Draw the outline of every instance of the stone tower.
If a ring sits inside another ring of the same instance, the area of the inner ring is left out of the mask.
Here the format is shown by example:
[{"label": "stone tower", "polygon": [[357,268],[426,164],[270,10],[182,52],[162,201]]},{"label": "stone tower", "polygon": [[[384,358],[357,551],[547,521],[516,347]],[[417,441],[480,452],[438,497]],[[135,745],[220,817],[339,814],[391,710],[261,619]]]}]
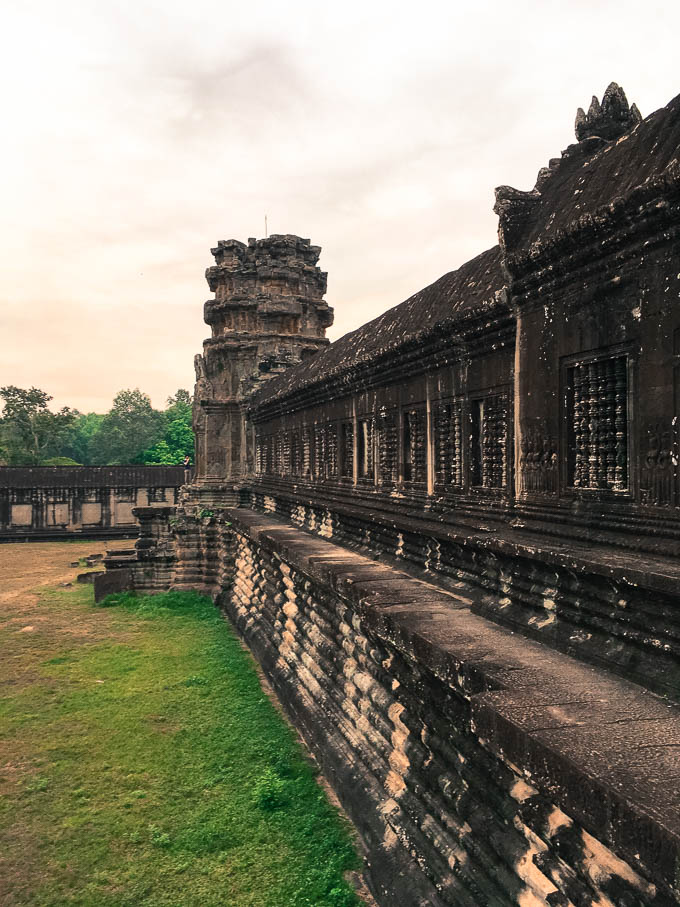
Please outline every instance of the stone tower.
[{"label": "stone tower", "polygon": [[333,321],[333,311],[323,299],[328,275],[317,267],[321,247],[311,245],[309,240],[292,235],[273,235],[265,239],[249,239],[247,245],[236,240],[221,241],[211,250],[216,264],[206,270],[206,278],[215,298],[205,302],[204,320],[211,327],[212,336],[204,341],[203,354],[195,357],[194,429],[196,438],[196,460],[193,484],[185,488],[185,498],[207,506],[224,506],[235,502],[240,482],[253,468],[253,445],[246,414],[248,396],[265,380],[326,346],[325,330]]}]

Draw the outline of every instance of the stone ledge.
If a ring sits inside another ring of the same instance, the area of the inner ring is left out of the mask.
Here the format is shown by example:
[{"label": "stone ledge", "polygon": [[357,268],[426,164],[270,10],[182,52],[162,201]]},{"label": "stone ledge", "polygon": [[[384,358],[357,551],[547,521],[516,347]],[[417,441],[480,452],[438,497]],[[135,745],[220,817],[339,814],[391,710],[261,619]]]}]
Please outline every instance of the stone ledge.
[{"label": "stone ledge", "polygon": [[119,567],[115,569],[108,569],[104,572],[93,574],[94,594],[95,602],[99,602],[108,595],[116,593],[128,591],[131,587],[132,583],[132,571],[128,568]]},{"label": "stone ledge", "polygon": [[[493,513],[484,520],[485,526],[480,530],[478,517],[447,515],[453,521],[433,518],[433,512],[424,511],[420,514],[406,513],[399,509],[412,503],[407,499],[396,502],[383,495],[375,494],[372,499],[352,489],[353,496],[348,504],[346,487],[298,484],[294,486],[283,481],[277,483],[256,482],[251,485],[253,493],[272,494],[289,501],[311,507],[325,507],[345,516],[355,516],[379,526],[395,526],[399,530],[425,535],[435,540],[451,542],[466,548],[531,560],[540,557],[542,562],[564,568],[579,574],[592,574],[638,587],[672,595],[676,593],[680,579],[680,562],[676,556],[634,550],[621,544],[597,544],[571,537],[566,529],[564,535],[547,535],[537,530],[512,525],[510,521],[517,515],[513,511]],[[620,533],[619,541],[629,543],[633,535]],[[476,503],[468,498],[466,504]],[[485,502],[477,501],[479,507]]]},{"label": "stone ledge", "polygon": [[446,683],[454,682],[470,696],[473,728],[487,747],[548,793],[563,808],[614,851],[677,894],[676,875],[680,851],[680,709],[641,688],[504,629],[469,611],[480,593],[470,588],[452,594],[276,519],[246,510],[230,510],[225,514],[235,529],[353,604],[366,631],[393,644],[408,658],[420,663]]}]

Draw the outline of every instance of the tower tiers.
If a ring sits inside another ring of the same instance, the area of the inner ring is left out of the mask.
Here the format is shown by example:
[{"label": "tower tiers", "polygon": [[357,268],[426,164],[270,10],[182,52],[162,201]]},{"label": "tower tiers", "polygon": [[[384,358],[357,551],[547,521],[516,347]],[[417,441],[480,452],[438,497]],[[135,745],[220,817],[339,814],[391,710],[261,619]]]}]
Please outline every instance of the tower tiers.
[{"label": "tower tiers", "polygon": [[204,320],[211,328],[211,337],[204,341],[204,353],[195,357],[194,429],[196,436],[196,461],[195,484],[202,489],[201,500],[207,500],[206,493],[211,486],[220,500],[231,483],[238,483],[249,471],[253,458],[246,418],[246,406],[249,396],[269,377],[317,352],[329,343],[324,334],[333,321],[333,311],[323,298],[327,284],[327,275],[317,265],[321,249],[300,236],[276,234],[264,239],[249,239],[247,244],[234,240],[222,240],[211,250],[216,264],[206,269],[206,280],[215,297],[205,303]]}]

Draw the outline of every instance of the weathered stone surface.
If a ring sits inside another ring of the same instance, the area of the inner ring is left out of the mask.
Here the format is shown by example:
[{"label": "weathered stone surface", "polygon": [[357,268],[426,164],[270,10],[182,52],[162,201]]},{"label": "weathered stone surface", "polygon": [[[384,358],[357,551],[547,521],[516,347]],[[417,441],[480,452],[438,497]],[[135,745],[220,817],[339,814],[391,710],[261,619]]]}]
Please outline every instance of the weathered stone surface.
[{"label": "weathered stone surface", "polygon": [[316,265],[321,250],[306,240],[292,235],[274,235],[266,239],[250,239],[247,246],[235,240],[221,241],[212,251],[217,264],[206,271],[206,278],[216,298],[205,303],[204,317],[213,334],[204,342],[204,354],[195,358],[194,428],[196,433],[196,485],[218,487],[227,482],[236,483],[252,469],[252,439],[243,404],[253,390],[278,372],[305,359],[327,345],[325,330],[333,321],[332,310],[323,299],[326,288],[326,275]]},{"label": "weathered stone surface", "polygon": [[[653,777],[642,754],[649,745],[673,746],[680,731],[680,709],[634,686],[508,632],[462,608],[458,600],[392,568],[383,567],[320,538],[314,541],[267,517],[239,510],[228,513],[237,546],[231,588],[218,599],[260,660],[286,706],[316,752],[365,839],[369,872],[380,903],[407,905],[425,903],[571,903],[661,904],[674,902],[675,863],[680,852],[678,763],[657,763]],[[370,571],[391,582],[389,600],[371,592]],[[405,887],[391,879],[394,868],[409,875]]]},{"label": "weathered stone surface", "polygon": [[625,93],[616,83],[612,82],[605,91],[601,105],[596,96],[593,96],[587,115],[582,108],[578,108],[575,124],[576,137],[580,141],[594,137],[606,140],[618,139],[641,121],[642,117],[636,105],[629,105]]},{"label": "weathered stone surface", "polygon": [[541,171],[530,193],[501,186],[497,194],[500,244],[323,351],[327,315],[317,249],[294,237],[218,245],[208,279],[216,297],[205,308],[213,333],[196,365],[197,476],[172,513],[139,510],[142,529],[135,560],[109,559],[141,588],[196,587],[215,595],[252,649],[355,820],[367,850],[369,875],[381,904],[638,906],[678,904],[680,701],[680,485],[678,436],[680,388],[680,97],[642,122],[616,86],[579,121],[579,141]]},{"label": "weathered stone surface", "polygon": [[107,568],[106,572],[96,573],[94,581],[94,597],[96,602],[100,601],[108,595],[132,589],[134,573],[132,569],[118,567],[116,568]]}]

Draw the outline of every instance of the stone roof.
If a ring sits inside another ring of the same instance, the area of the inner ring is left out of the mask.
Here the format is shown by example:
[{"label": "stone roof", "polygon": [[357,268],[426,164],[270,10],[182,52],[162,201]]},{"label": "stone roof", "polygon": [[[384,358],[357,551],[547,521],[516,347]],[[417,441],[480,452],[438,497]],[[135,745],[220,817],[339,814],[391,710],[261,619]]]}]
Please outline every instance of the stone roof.
[{"label": "stone roof", "polygon": [[[594,98],[588,117],[579,109],[576,129],[582,140],[566,149],[561,158],[551,160],[549,167],[540,170],[535,188],[530,192],[522,192],[507,186],[497,188],[497,212],[500,216],[508,253],[526,251],[536,242],[545,243],[555,238],[583,218],[612,206],[617,200],[629,197],[634,190],[649,184],[678,168],[680,153],[680,94],[665,107],[658,110],[640,122],[634,105],[629,110],[633,112],[622,135],[611,140],[608,129],[599,129],[594,115],[601,113]],[[615,88],[627,106],[623,92],[613,83],[603,97],[603,108],[608,94]]]},{"label": "stone roof", "polygon": [[[576,124],[578,142],[569,146],[564,153],[540,171],[535,188],[528,193],[505,186],[498,188],[496,210],[500,217],[500,233],[508,259],[522,258],[532,247],[536,250],[595,219],[615,213],[619,201],[630,198],[641,187],[653,188],[656,180],[670,179],[680,181],[680,96],[642,121],[635,105],[629,106],[623,91],[613,82],[603,96],[602,105],[594,97],[587,114],[579,109]],[[334,377],[344,375],[357,366],[370,363],[412,341],[423,339],[446,326],[455,330],[455,323],[492,309],[506,282],[501,266],[502,250],[497,246],[481,254],[354,332],[349,333],[309,360],[266,382],[251,399],[256,407],[280,399]]]},{"label": "stone roof", "polygon": [[175,487],[184,484],[184,466],[164,466],[122,465],[120,466],[57,466],[53,467],[35,466],[0,467],[0,488],[31,488],[44,487],[55,488],[134,487]]},{"label": "stone roof", "polygon": [[318,354],[266,382],[253,397],[253,404],[257,406],[282,398],[291,393],[321,382],[333,376],[339,376],[364,363],[368,363],[411,341],[422,339],[448,324],[488,313],[497,303],[498,294],[505,286],[499,246],[495,246],[464,264],[458,270],[450,272],[401,303],[356,330],[345,335]]}]

